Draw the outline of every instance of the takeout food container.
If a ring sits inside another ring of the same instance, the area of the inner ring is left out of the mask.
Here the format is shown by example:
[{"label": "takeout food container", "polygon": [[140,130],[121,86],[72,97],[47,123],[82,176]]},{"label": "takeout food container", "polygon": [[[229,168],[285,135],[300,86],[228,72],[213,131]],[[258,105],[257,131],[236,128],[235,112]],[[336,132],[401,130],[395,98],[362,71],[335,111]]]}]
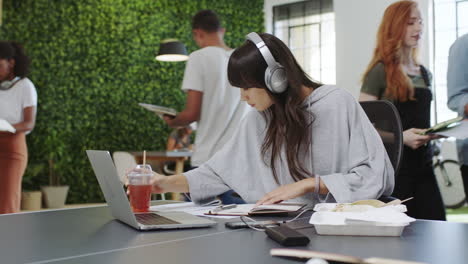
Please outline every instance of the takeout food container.
[{"label": "takeout food container", "polygon": [[351,221],[347,220],[345,224],[329,224],[323,221],[326,219],[321,219],[323,214],[322,212],[315,212],[312,216],[310,222],[312,224],[314,224],[317,234],[322,235],[364,236],[401,236],[405,226],[409,226],[409,223],[391,224],[387,224],[372,222]]},{"label": "takeout food container", "polygon": [[406,212],[406,206],[399,204],[378,208],[360,203],[352,204],[322,203],[315,205],[314,209],[315,213],[312,214],[309,223],[314,225],[317,233],[320,235],[377,236],[401,236],[403,229],[416,219],[407,216],[404,212]]}]

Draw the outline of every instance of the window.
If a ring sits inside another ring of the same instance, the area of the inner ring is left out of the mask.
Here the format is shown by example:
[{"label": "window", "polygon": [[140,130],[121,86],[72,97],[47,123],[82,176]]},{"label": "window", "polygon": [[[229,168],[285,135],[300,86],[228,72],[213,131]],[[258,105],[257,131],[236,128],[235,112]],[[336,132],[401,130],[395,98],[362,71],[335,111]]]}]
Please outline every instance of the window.
[{"label": "window", "polygon": [[457,37],[459,37],[467,33],[468,33],[468,16],[467,18],[468,10],[468,0],[460,0],[456,2],[457,22],[456,27],[457,33]]},{"label": "window", "polygon": [[447,79],[446,79],[448,63],[448,56],[450,47],[456,39],[458,37],[467,33],[468,33],[468,4],[468,0],[434,0],[434,27],[435,31],[434,40],[435,40],[434,47],[435,48],[434,75],[436,99],[435,101],[436,113],[436,121],[440,122],[451,118],[456,117],[456,113],[447,108]]},{"label": "window", "polygon": [[283,41],[291,50],[299,64],[303,67],[304,71],[314,79],[321,82],[330,84],[336,82],[335,57],[335,23],[332,0],[310,0],[306,1],[281,5],[273,7],[273,34]]}]

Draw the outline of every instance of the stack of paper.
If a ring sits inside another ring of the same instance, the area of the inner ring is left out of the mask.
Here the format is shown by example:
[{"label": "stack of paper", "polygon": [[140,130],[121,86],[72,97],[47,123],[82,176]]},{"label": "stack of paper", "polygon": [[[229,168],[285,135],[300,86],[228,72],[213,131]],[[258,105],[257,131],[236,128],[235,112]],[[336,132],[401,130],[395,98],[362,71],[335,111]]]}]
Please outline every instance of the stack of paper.
[{"label": "stack of paper", "polygon": [[447,137],[453,137],[462,140],[468,138],[468,120],[464,119],[466,120],[460,121],[458,125],[439,132],[436,132],[435,134]]},{"label": "stack of paper", "polygon": [[174,117],[177,115],[177,111],[174,109],[166,107],[155,105],[143,103],[139,103],[140,106],[150,111],[152,111],[162,118],[164,114],[165,115],[174,116]]},{"label": "stack of paper", "polygon": [[0,119],[0,131],[5,131],[13,133],[17,132],[16,131],[16,130],[10,123],[3,119]]},{"label": "stack of paper", "polygon": [[[182,202],[178,203],[172,203],[168,204],[151,206],[149,211],[163,212],[170,211],[174,211],[185,212],[193,215],[200,216],[207,216],[206,214],[211,210],[212,210],[219,206],[219,204],[211,204],[213,203],[202,205],[198,205],[192,202]],[[216,216],[216,218],[235,218],[235,216]],[[215,216],[210,216],[213,217]]]},{"label": "stack of paper", "polygon": [[[235,204],[224,206],[215,204],[197,205],[192,202],[187,202],[185,203],[174,203],[162,205],[152,206],[149,210],[162,212],[167,211],[180,211],[199,216],[204,216],[224,218],[232,218],[238,216],[256,215],[273,214],[279,214],[283,213],[296,212],[303,208],[305,204],[299,204],[285,203],[270,205],[261,205],[257,206],[254,204]],[[222,207],[228,207],[225,209]]]}]

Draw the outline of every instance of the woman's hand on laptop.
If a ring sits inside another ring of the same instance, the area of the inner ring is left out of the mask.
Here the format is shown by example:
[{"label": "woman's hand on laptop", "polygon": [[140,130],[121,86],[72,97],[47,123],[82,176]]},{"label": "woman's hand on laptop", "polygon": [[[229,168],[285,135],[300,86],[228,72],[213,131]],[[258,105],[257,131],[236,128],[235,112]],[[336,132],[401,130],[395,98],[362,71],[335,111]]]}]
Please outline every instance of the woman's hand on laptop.
[{"label": "woman's hand on laptop", "polygon": [[166,176],[153,172],[153,176],[151,181],[152,185],[152,192],[154,193],[177,192],[189,192],[189,188],[187,180],[183,174],[181,174],[170,176]]}]

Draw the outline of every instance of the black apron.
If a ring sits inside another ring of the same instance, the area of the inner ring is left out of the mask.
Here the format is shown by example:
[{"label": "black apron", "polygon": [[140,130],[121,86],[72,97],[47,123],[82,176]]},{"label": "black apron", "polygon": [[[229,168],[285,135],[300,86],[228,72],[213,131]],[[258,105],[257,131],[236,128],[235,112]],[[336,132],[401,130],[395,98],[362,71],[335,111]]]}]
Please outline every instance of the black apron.
[{"label": "black apron", "polygon": [[[408,211],[407,214],[418,219],[445,220],[445,211],[443,203],[432,166],[433,151],[432,145],[429,141],[428,144],[422,146],[415,150],[411,149],[410,147],[404,146],[400,170],[395,180],[395,187],[393,195],[400,199],[415,197],[414,199],[406,203]],[[415,100],[409,100],[405,102],[393,102],[399,112],[401,118],[403,130],[414,128],[426,129],[430,127],[430,115],[432,96],[427,70],[421,66],[421,75],[427,87],[414,89],[414,96]]]},{"label": "black apron", "polygon": [[[445,211],[441,195],[437,184],[432,165],[433,152],[432,145],[430,142],[414,150],[409,147],[404,146],[400,170],[395,179],[395,189],[392,195],[400,199],[414,197],[416,198],[406,203],[408,211],[408,215],[419,219],[440,220],[446,220]],[[432,93],[429,88],[415,88],[415,101],[399,102],[393,102],[400,113],[403,130],[411,128],[420,128],[422,129],[430,127],[430,111],[431,107]]]},{"label": "black apron", "polygon": [[[428,88],[415,88],[414,96],[415,100],[409,100],[405,102],[394,102],[395,105],[400,115],[403,131],[412,128],[417,128],[424,129],[430,127],[430,115],[432,96],[432,91]],[[432,145],[429,143],[414,150],[404,144],[403,154],[400,167],[402,172],[410,172],[421,169],[423,167],[432,167],[432,162],[433,152]]]}]

